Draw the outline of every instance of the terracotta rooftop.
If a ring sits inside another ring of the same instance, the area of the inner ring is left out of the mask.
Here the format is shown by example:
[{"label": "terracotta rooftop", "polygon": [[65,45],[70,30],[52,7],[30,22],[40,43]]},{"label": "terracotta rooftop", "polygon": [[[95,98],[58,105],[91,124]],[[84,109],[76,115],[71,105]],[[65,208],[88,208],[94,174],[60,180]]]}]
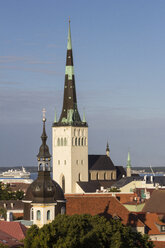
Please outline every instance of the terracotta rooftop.
[{"label": "terracotta rooftop", "polygon": [[21,240],[25,238],[27,228],[25,226],[18,222],[14,222],[0,221],[0,231],[4,232],[9,235],[18,240]]},{"label": "terracotta rooftop", "polygon": [[165,190],[155,190],[152,194],[149,200],[147,200],[145,205],[143,209],[143,212],[160,213],[165,214]]},{"label": "terracotta rooftop", "polygon": [[23,244],[18,241],[18,240],[14,238],[10,235],[0,230],[0,243],[4,245],[7,245],[7,247],[11,247],[14,248],[23,246]]},{"label": "terracotta rooftop", "polygon": [[144,225],[137,215],[135,214],[130,213],[121,203],[117,198],[110,195],[100,194],[83,194],[81,195],[65,195],[66,201],[67,199],[66,206],[66,214],[70,215],[77,214],[87,214],[104,216],[108,219],[112,218],[113,217],[117,217],[121,219],[122,223],[126,225],[130,225],[134,227],[136,226],[143,227]]}]

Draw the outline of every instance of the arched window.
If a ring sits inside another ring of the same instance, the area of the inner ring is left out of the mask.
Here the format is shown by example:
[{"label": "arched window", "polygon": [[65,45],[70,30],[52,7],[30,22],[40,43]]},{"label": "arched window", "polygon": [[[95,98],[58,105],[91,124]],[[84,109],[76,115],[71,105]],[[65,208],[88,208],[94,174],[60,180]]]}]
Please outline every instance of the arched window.
[{"label": "arched window", "polygon": [[50,220],[50,210],[48,210],[47,213],[47,220]]},{"label": "arched window", "polygon": [[66,177],[62,176],[62,187],[64,194],[65,192],[65,178]]},{"label": "arched window", "polygon": [[58,138],[57,141],[57,146],[60,146],[60,138]]},{"label": "arched window", "polygon": [[61,146],[63,146],[63,138],[61,138]]},{"label": "arched window", "polygon": [[81,174],[79,172],[78,177],[78,181],[81,181]]},{"label": "arched window", "polygon": [[80,136],[80,128],[78,131],[78,136]]},{"label": "arched window", "polygon": [[65,213],[65,209],[64,205],[61,209],[61,215],[64,215]]},{"label": "arched window", "polygon": [[77,146],[77,136],[75,139],[75,146]]},{"label": "arched window", "polygon": [[104,180],[106,180],[106,171],[104,174]]},{"label": "arched window", "polygon": [[84,145],[86,146],[87,145],[86,142],[86,138],[84,138]]},{"label": "arched window", "polygon": [[31,220],[35,219],[34,218],[34,211],[32,207],[31,209]]},{"label": "arched window", "polygon": [[67,146],[67,140],[68,139],[64,138],[64,146]]},{"label": "arched window", "polygon": [[78,140],[78,146],[82,145],[80,143],[80,137]]},{"label": "arched window", "polygon": [[81,145],[83,146],[84,145],[83,138],[81,140]]},{"label": "arched window", "polygon": [[74,136],[76,136],[76,129],[74,129]]},{"label": "arched window", "polygon": [[99,176],[97,172],[96,174],[96,180],[100,179],[99,178]]},{"label": "arched window", "polygon": [[37,210],[37,220],[41,220],[41,211],[39,210]]}]

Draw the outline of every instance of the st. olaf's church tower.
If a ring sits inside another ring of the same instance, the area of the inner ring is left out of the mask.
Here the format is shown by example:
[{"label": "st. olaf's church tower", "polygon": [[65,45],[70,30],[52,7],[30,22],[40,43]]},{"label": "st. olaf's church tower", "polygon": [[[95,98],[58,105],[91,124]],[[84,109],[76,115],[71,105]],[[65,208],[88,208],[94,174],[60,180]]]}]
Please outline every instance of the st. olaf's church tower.
[{"label": "st. olaf's church tower", "polygon": [[78,111],[76,94],[73,61],[71,38],[70,23],[69,21],[69,26],[67,47],[67,51],[65,75],[64,95],[62,112],[58,122],[55,113],[55,119],[52,128],[52,143],[53,165],[53,178],[62,188],[65,193],[75,193],[96,192],[99,188],[104,187],[110,188],[112,184],[126,174],[124,168],[121,166],[114,166],[114,165],[110,157],[109,145],[107,145],[106,155],[88,155],[88,125],[86,122],[84,114],[82,121]]},{"label": "st. olaf's church tower", "polygon": [[59,183],[65,193],[76,193],[76,182],[81,181],[88,181],[88,126],[83,115],[83,120],[82,121],[78,111],[76,94],[75,81],[73,62],[72,46],[71,39],[70,20],[69,22],[69,26],[67,46],[66,66],[65,71],[65,80],[64,91],[63,106],[62,110],[61,115],[57,122],[56,117],[52,126],[52,143],[53,165],[53,179]]}]

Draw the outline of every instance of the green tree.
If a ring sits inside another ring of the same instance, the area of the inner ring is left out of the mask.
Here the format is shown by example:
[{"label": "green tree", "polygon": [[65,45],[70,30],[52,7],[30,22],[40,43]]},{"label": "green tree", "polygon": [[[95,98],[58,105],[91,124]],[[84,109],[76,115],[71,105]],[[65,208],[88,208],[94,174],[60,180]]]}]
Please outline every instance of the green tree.
[{"label": "green tree", "polygon": [[103,217],[87,215],[75,215],[71,216],[63,215],[58,215],[52,223],[45,225],[40,229],[35,225],[30,228],[27,232],[26,237],[24,241],[24,247],[27,248],[78,248],[126,248],[153,248],[153,243],[148,240],[148,236],[135,232],[133,232],[131,228],[123,226],[119,220],[114,220],[108,221]]},{"label": "green tree", "polygon": [[0,208],[0,216],[6,220],[7,216],[7,210],[4,208]]}]

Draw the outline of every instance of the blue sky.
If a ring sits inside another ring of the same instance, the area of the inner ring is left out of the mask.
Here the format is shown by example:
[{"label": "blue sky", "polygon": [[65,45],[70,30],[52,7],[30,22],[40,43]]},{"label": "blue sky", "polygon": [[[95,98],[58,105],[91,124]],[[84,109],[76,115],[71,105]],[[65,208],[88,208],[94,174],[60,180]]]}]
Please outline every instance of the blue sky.
[{"label": "blue sky", "polygon": [[46,107],[48,143],[51,150],[51,127],[56,109],[59,117],[62,107],[68,25],[68,20],[70,15],[75,74],[79,111],[81,116],[84,108],[89,126],[89,154],[104,154],[107,141],[109,141],[111,158],[116,165],[125,165],[128,149],[131,154],[132,166],[151,165],[161,166],[165,165],[165,99],[164,95],[165,89],[165,34],[164,30],[165,22],[165,0],[106,0],[102,1],[94,0],[67,1],[47,0],[27,0],[0,1],[0,28],[1,32],[0,41],[0,136],[0,166],[37,165],[36,155],[41,142],[40,137],[42,129],[42,108]]}]

